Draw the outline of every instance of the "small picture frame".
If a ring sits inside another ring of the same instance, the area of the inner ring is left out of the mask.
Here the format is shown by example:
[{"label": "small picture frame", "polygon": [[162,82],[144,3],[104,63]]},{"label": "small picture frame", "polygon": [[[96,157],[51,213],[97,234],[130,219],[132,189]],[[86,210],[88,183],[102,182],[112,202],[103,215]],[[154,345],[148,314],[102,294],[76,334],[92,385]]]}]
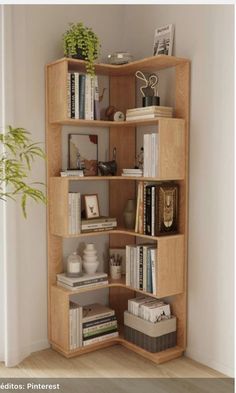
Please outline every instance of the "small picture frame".
[{"label": "small picture frame", "polygon": [[96,194],[87,194],[89,195],[84,195],[84,199],[86,218],[89,219],[96,218],[100,217],[100,212],[99,208],[98,195]]},{"label": "small picture frame", "polygon": [[98,135],[92,134],[72,134],[72,133],[68,135],[68,169],[71,170],[76,169],[83,170],[85,176],[98,176]]},{"label": "small picture frame", "polygon": [[175,25],[171,24],[169,25],[163,26],[155,30],[154,40],[153,51],[153,56],[162,55],[167,55],[171,56],[172,55],[172,51],[174,35],[174,26]]}]

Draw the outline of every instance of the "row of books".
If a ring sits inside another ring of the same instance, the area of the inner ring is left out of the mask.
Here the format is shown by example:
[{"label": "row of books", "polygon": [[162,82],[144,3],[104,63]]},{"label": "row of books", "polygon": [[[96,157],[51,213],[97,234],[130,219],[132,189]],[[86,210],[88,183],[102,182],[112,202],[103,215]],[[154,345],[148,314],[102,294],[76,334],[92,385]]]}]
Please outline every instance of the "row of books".
[{"label": "row of books", "polygon": [[170,305],[164,302],[157,299],[155,299],[149,296],[138,296],[137,298],[131,299],[128,300],[128,310],[130,313],[150,322],[157,323],[155,322],[160,322],[162,320],[171,318],[171,312]]},{"label": "row of books", "polygon": [[76,72],[69,72],[67,75],[67,110],[68,118],[80,119],[91,120],[100,120],[99,98],[98,81],[98,77],[80,73]]},{"label": "row of books", "polygon": [[106,273],[102,273],[86,274],[85,273],[80,277],[69,277],[64,273],[59,273],[61,274],[57,274],[57,285],[65,288],[69,290],[76,290],[80,288],[84,288],[92,286],[99,286],[103,285],[108,284],[108,276]]},{"label": "row of books", "polygon": [[154,119],[160,117],[165,117],[169,118],[173,117],[173,109],[172,107],[160,106],[147,106],[149,107],[144,107],[129,109],[126,112],[126,120],[129,121],[147,119]]},{"label": "row of books", "polygon": [[70,344],[69,342],[70,350],[74,350],[80,347],[89,346],[89,345],[104,341],[110,338],[118,337],[118,329],[117,320],[115,315],[115,311],[108,307],[102,305],[98,303],[88,305],[81,307],[76,301],[70,302],[69,316]]},{"label": "row of books", "polygon": [[157,263],[156,259],[157,253],[156,246],[148,244],[141,244],[137,245],[126,245],[126,285],[134,288],[140,290],[151,293],[156,294],[157,288],[156,281],[157,267]]},{"label": "row of books", "polygon": [[146,177],[158,177],[158,152],[159,134],[157,133],[152,133],[150,134],[144,134],[143,147],[144,147],[143,168],[143,176]]},{"label": "row of books", "polygon": [[167,183],[151,184],[146,182],[142,183],[140,182],[138,185],[137,202],[136,213],[135,232],[151,236],[155,236],[173,234],[178,232],[178,203],[179,195],[178,197],[179,190],[178,185],[174,183]]}]

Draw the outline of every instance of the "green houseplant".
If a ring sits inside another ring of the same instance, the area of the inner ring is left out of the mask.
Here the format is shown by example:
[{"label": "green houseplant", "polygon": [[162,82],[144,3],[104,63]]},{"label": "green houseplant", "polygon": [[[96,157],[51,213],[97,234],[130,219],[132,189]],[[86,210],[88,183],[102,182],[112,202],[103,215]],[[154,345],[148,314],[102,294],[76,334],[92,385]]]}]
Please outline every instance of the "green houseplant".
[{"label": "green houseplant", "polygon": [[99,54],[100,46],[99,40],[98,36],[94,33],[92,29],[87,27],[81,22],[76,24],[71,22],[68,29],[63,35],[63,42],[64,54],[68,57],[83,59],[86,61],[86,70],[88,74],[93,75],[95,74],[94,62],[97,58]]},{"label": "green houseplant", "polygon": [[8,198],[14,199],[18,194],[21,198],[21,205],[24,217],[26,218],[26,203],[28,198],[32,198],[35,202],[46,202],[46,198],[43,191],[42,191],[35,185],[43,185],[40,182],[28,183],[27,179],[30,173],[32,164],[35,158],[39,157],[44,159],[45,155],[42,149],[40,148],[38,143],[32,143],[30,137],[30,133],[23,128],[15,128],[8,126],[5,132],[0,132],[0,199],[5,200]]}]

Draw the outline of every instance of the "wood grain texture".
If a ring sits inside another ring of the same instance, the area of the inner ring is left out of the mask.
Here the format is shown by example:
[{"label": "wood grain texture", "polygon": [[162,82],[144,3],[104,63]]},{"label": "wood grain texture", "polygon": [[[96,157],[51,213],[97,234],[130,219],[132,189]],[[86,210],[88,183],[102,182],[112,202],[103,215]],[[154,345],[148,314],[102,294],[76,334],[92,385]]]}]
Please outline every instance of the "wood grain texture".
[{"label": "wood grain texture", "polygon": [[[117,122],[117,121],[95,120],[71,119],[72,118],[60,118],[60,120],[54,121],[53,124],[62,125],[88,127],[94,127],[125,128],[129,129],[131,127],[136,126],[155,125],[159,123],[159,121],[163,119],[164,118],[158,117],[154,119],[144,119],[129,121],[123,121]],[[169,122],[173,122],[180,119],[171,118],[168,118]]]},{"label": "wood grain texture", "polygon": [[52,286],[51,289],[51,332],[52,330],[51,337],[51,341],[61,347],[63,351],[68,352],[69,350],[69,298]]},{"label": "wood grain texture", "polygon": [[[123,76],[128,75],[134,75],[137,70],[140,70],[144,72],[154,72],[166,68],[173,67],[184,64],[189,62],[189,59],[174,57],[175,56],[158,55],[134,61],[127,64],[120,65],[100,64],[95,64],[95,70],[96,74],[105,75]],[[68,58],[63,58],[49,64],[51,66],[63,63],[68,63],[68,69],[71,71],[85,72],[85,63],[84,61]]]},{"label": "wood grain texture", "polygon": [[158,172],[158,177],[162,180],[176,180],[185,178],[185,124],[184,120],[172,122],[167,119],[163,119],[159,121],[158,135],[159,133],[158,156],[158,161],[159,165]]},{"label": "wood grain texture", "polygon": [[162,297],[178,294],[183,292],[184,288],[184,243],[185,239],[184,235],[177,235],[169,238],[163,237],[158,240],[157,249],[157,296],[161,298]]},{"label": "wood grain texture", "polygon": [[63,61],[47,66],[48,84],[48,94],[49,116],[49,122],[53,123],[59,120],[67,118],[67,78],[68,66],[67,62]]},{"label": "wood grain texture", "polygon": [[50,232],[55,235],[62,236],[66,236],[69,234],[68,225],[68,215],[69,217],[68,207],[69,183],[63,178],[55,177],[51,177],[49,183],[50,185],[49,190],[49,205],[50,227]]}]

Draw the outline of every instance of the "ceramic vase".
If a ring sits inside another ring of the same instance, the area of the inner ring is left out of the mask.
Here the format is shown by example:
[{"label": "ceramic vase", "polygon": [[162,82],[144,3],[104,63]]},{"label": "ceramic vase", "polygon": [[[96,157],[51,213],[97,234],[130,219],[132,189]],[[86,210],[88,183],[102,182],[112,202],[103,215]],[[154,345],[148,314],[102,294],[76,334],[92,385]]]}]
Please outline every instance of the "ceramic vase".
[{"label": "ceramic vase", "polygon": [[83,265],[84,271],[88,274],[94,274],[98,268],[99,262],[97,258],[97,252],[93,243],[87,243],[83,253]]},{"label": "ceramic vase", "polygon": [[136,209],[136,201],[132,199],[129,199],[127,202],[123,215],[124,217],[124,222],[125,228],[130,229],[134,229],[135,227]]}]

